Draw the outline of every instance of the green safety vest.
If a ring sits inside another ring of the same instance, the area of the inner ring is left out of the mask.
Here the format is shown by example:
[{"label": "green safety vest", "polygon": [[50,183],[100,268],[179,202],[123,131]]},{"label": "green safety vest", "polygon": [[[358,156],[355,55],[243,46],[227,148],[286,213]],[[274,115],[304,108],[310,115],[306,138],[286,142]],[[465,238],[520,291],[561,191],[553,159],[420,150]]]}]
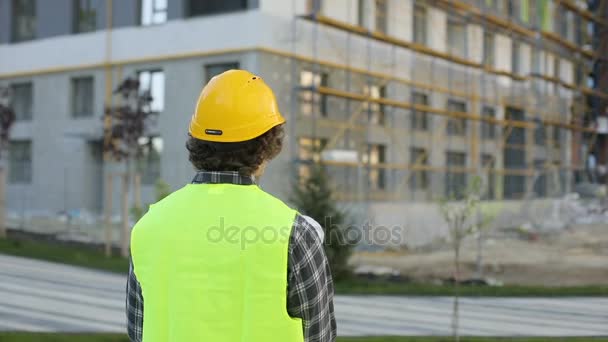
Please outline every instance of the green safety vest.
[{"label": "green safety vest", "polygon": [[287,312],[287,274],[289,238],[296,212],[255,185],[213,184],[189,184],[151,207],[149,211],[135,226],[132,232],[131,248],[134,272],[141,285],[144,303],[143,342],[241,341],[246,342],[289,341],[303,341],[303,329],[301,319],[291,318]]}]

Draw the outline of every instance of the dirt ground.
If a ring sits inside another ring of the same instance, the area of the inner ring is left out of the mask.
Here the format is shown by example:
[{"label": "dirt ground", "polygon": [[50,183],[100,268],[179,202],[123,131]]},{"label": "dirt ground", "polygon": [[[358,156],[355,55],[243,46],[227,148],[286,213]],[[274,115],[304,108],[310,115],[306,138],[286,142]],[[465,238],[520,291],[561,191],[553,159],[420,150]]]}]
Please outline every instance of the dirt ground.
[{"label": "dirt ground", "polygon": [[[541,234],[517,231],[505,232],[489,232],[482,249],[484,277],[494,279],[506,284],[561,286],[608,284],[608,224],[596,224],[592,225],[577,225],[561,231]],[[359,270],[373,270],[378,271],[389,268],[414,279],[428,281],[448,278],[453,275],[453,252],[446,243],[423,250],[399,250],[376,252],[356,252],[350,262]],[[462,256],[462,278],[474,277],[476,268],[477,240],[472,238],[464,242]]]}]

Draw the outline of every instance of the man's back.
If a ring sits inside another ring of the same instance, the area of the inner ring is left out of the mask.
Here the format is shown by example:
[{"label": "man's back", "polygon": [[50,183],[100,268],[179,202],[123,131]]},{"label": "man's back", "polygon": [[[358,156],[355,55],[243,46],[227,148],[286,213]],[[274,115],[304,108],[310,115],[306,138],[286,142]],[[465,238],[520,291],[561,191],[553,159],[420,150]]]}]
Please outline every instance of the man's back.
[{"label": "man's back", "polygon": [[[146,301],[143,341],[213,340],[218,341],[246,340],[251,341],[302,341],[302,329],[300,320],[289,317],[286,308],[288,241],[296,213],[280,201],[253,185],[246,186],[227,184],[190,184],[152,207],[150,212],[134,227],[132,245],[134,270],[141,285],[144,296],[154,299]],[[234,208],[239,208],[239,215],[235,215]]]}]

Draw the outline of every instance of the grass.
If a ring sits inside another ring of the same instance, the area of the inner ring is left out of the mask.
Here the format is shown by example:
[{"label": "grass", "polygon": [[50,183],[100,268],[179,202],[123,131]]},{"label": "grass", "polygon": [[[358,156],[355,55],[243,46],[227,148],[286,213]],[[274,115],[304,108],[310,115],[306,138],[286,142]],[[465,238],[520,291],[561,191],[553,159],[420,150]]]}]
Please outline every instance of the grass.
[{"label": "grass", "polygon": [[107,271],[123,273],[128,272],[128,260],[118,256],[106,258],[101,250],[91,248],[60,243],[56,242],[9,238],[7,239],[0,239],[0,253],[49,261],[85,267]]},{"label": "grass", "polygon": [[[115,272],[124,273],[128,272],[128,261],[118,256],[106,258],[101,250],[89,247],[49,241],[10,238],[8,239],[0,239],[0,253],[32,258]],[[453,289],[451,285],[438,285],[415,283],[394,282],[386,280],[364,280],[338,281],[335,285],[336,293],[343,294],[363,295],[370,294],[399,295],[434,296],[453,296]],[[542,296],[608,296],[608,285],[596,285],[565,287],[522,286],[509,285],[500,287],[496,287],[472,285],[467,286],[461,285],[460,290],[461,296],[496,296],[500,297],[513,296],[535,297]]]},{"label": "grass", "polygon": [[[49,342],[75,342],[79,341],[96,342],[129,342],[129,340],[125,335],[119,334],[54,334],[32,333],[0,333],[0,341],[13,342],[36,342],[40,341]],[[476,338],[462,337],[461,342],[481,342],[502,341],[525,342],[557,341],[580,342],[608,342],[608,338],[548,338],[544,337],[536,338],[526,338],[524,337],[510,338],[482,337]],[[452,340],[450,337],[339,337],[336,342],[448,342]]]},{"label": "grass", "polygon": [[[459,290],[461,296],[520,297],[537,297],[541,296],[545,297],[568,296],[608,296],[608,285],[567,286],[563,287],[529,286],[510,285],[500,286],[460,285]],[[336,282],[335,289],[336,293],[365,295],[369,294],[432,296],[449,296],[454,295],[454,288],[450,285],[439,285],[419,283],[403,283],[393,282],[386,280],[374,280],[360,281],[350,281]]]}]

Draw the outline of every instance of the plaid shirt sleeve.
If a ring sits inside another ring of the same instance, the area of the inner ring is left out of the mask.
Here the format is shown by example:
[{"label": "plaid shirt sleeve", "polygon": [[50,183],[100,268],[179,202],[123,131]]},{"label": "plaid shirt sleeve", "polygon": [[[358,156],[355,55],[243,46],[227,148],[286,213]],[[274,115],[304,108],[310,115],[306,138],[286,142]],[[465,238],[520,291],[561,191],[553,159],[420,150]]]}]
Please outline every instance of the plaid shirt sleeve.
[{"label": "plaid shirt sleeve", "polygon": [[[304,342],[333,342],[336,338],[336,326],[333,303],[334,289],[328,262],[323,249],[323,234],[319,224],[298,214],[295,221],[290,238],[288,264],[288,287],[287,310],[290,316],[301,318],[303,323]],[[136,277],[131,262],[127,287],[127,294],[126,307],[128,336],[132,342],[141,342],[143,327],[143,298],[140,285]]]},{"label": "plaid shirt sleeve", "polygon": [[303,322],[304,342],[333,342],[336,338],[336,325],[334,313],[333,299],[334,293],[333,283],[329,266],[323,247],[323,231],[320,225],[311,218],[297,215],[290,240],[289,250],[288,291],[287,309],[290,316],[301,318]]},{"label": "plaid shirt sleeve", "polygon": [[131,342],[142,342],[143,322],[143,298],[140,284],[137,279],[133,270],[132,259],[130,265],[126,291],[127,292],[126,303],[127,329],[128,335]]}]

